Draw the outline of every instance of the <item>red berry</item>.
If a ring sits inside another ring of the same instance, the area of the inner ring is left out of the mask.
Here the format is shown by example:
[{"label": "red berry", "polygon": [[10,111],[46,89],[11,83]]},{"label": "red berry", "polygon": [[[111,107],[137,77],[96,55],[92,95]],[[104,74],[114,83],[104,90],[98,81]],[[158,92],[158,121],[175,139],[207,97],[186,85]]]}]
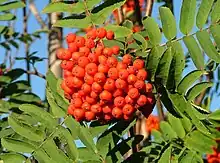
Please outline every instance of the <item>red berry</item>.
[{"label": "red berry", "polygon": [[113,93],[113,97],[123,96],[123,90],[119,89],[116,89]]},{"label": "red berry", "polygon": [[94,81],[93,77],[87,74],[86,74],[84,78],[85,83],[86,83],[90,85],[92,85]]},{"label": "red berry", "polygon": [[85,83],[84,83],[81,88],[81,89],[86,95],[90,93],[91,91],[91,86],[89,84]]},{"label": "red berry", "polygon": [[87,39],[85,43],[85,46],[91,49],[95,47],[95,43],[93,39]]},{"label": "red berry", "polygon": [[80,49],[78,48],[75,42],[71,42],[73,43],[68,44],[68,49],[71,53],[76,52]]},{"label": "red berry", "polygon": [[90,48],[86,47],[80,47],[79,49],[79,53],[80,52],[84,53],[84,56],[88,56],[89,55],[91,51],[90,52]]},{"label": "red berry", "polygon": [[107,122],[113,119],[113,118],[112,114],[104,114],[104,118]]},{"label": "red berry", "polygon": [[106,35],[106,30],[103,28],[99,28],[96,30],[96,34],[98,38],[104,38]]},{"label": "red berry", "polygon": [[68,44],[74,42],[76,38],[76,35],[72,33],[69,33],[66,37],[66,41]]},{"label": "red berry", "polygon": [[139,96],[139,92],[137,88],[132,88],[128,91],[128,95],[133,99],[135,99]]},{"label": "red berry", "polygon": [[134,85],[134,87],[140,90],[144,88],[145,84],[143,80],[137,80]]},{"label": "red berry", "polygon": [[152,84],[148,83],[147,82],[145,86],[147,94],[148,92],[152,92],[153,88]]},{"label": "red berry", "polygon": [[144,106],[147,102],[147,97],[144,95],[140,95],[140,96],[137,101],[137,104],[140,106]]},{"label": "red berry", "polygon": [[81,107],[84,111],[90,111],[91,107],[91,106],[87,101],[83,103]]},{"label": "red berry", "polygon": [[134,101],[131,97],[127,95],[125,98],[125,102],[128,104],[132,104],[131,105],[135,102]]},{"label": "red berry", "polygon": [[112,94],[109,92],[105,90],[102,92],[101,92],[99,96],[101,100],[110,101],[112,98]]},{"label": "red berry", "polygon": [[72,55],[72,60],[76,63],[78,63],[78,59],[83,56],[84,56],[84,53],[82,52],[74,52]]},{"label": "red berry", "polygon": [[118,62],[116,58],[114,57],[108,57],[107,61],[107,65],[111,68],[112,67],[116,67]]},{"label": "red berry", "polygon": [[94,53],[90,53],[88,56],[89,61],[93,63],[98,63],[98,56]]},{"label": "red berry", "polygon": [[139,80],[144,80],[142,81],[146,80],[147,76],[147,71],[143,69],[139,69],[141,70],[138,70],[137,75],[136,75]]},{"label": "red berry", "polygon": [[107,57],[103,56],[105,55],[100,55],[98,58],[99,63],[102,64],[106,64],[107,62]]},{"label": "red berry", "polygon": [[94,39],[92,40],[96,39],[96,29],[93,29],[91,30],[86,34],[88,39]]},{"label": "red berry", "polygon": [[85,100],[90,104],[93,104],[97,101],[95,99],[89,96],[88,97],[87,95]]},{"label": "red berry", "polygon": [[135,110],[133,106],[129,104],[126,104],[123,108],[123,114],[127,115],[131,115]]},{"label": "red berry", "polygon": [[127,88],[127,84],[125,80],[119,79],[118,78],[115,82],[115,84],[116,88],[121,89],[126,89]]},{"label": "red berry", "polygon": [[133,64],[134,67],[140,70],[141,69],[144,67],[144,61],[140,59],[136,59]]},{"label": "red berry", "polygon": [[120,52],[120,47],[116,45],[117,46],[113,46],[112,48],[113,54],[118,55]]},{"label": "red berry", "polygon": [[107,39],[110,40],[114,39],[114,32],[112,31],[107,31],[106,36]]},{"label": "red berry", "polygon": [[74,114],[75,107],[73,105],[69,105],[67,110],[68,114],[73,116]]},{"label": "red berry", "polygon": [[81,98],[73,98],[71,101],[71,103],[74,107],[79,108],[82,106],[82,102],[83,103]]},{"label": "red berry", "polygon": [[88,58],[88,57],[83,56],[79,58],[78,61],[78,65],[83,68],[86,68],[84,67],[90,63],[90,62]]},{"label": "red berry", "polygon": [[104,47],[103,54],[104,55],[107,57],[109,57],[113,55],[113,50],[110,48],[106,47],[105,49]]},{"label": "red berry", "polygon": [[85,44],[85,38],[80,36],[76,36],[75,42],[78,48],[79,47],[83,47]]},{"label": "red berry", "polygon": [[72,70],[74,66],[74,62],[73,61],[63,60],[60,65],[62,69],[70,71],[72,71]]},{"label": "red berry", "polygon": [[78,66],[75,66],[72,70],[73,75],[79,78],[83,78],[85,76],[85,72],[84,68],[81,67],[77,65]]},{"label": "red berry", "polygon": [[101,55],[103,54],[103,47],[99,47],[101,46],[97,47],[96,47],[94,51],[96,55],[100,56]]},{"label": "red berry", "polygon": [[112,113],[112,108],[109,106],[107,105],[103,107],[102,108],[103,113],[108,114],[108,113]]},{"label": "red berry", "polygon": [[82,121],[85,117],[85,111],[82,109],[75,109],[73,113],[74,116],[77,121]]},{"label": "red berry", "polygon": [[108,73],[109,67],[105,64],[99,64],[98,67],[98,72],[107,73]]},{"label": "red berry", "polygon": [[91,106],[91,111],[97,115],[98,114],[102,113],[102,109],[100,105],[99,104],[95,104]]},{"label": "red berry", "polygon": [[95,119],[95,115],[92,111],[89,111],[85,112],[85,118],[87,121],[91,121]]},{"label": "red berry", "polygon": [[64,80],[63,80],[61,84],[61,87],[64,91],[65,92],[71,95],[71,93],[72,95],[74,91],[72,90],[74,89],[69,88],[66,84]]},{"label": "red berry", "polygon": [[127,80],[129,84],[133,84],[137,81],[137,77],[133,74],[130,74],[127,79]]},{"label": "red berry", "polygon": [[122,61],[123,63],[128,65],[131,64],[132,60],[132,56],[128,54],[125,54],[122,59]]},{"label": "red berry", "polygon": [[57,58],[63,60],[63,57],[65,49],[63,48],[61,48],[56,51]]},{"label": "red berry", "polygon": [[128,70],[129,74],[136,74],[137,70],[134,66],[129,66],[127,70]]},{"label": "red berry", "polygon": [[118,74],[120,79],[126,80],[128,78],[129,74],[127,70],[125,69],[121,69],[120,71],[119,69],[119,74]]},{"label": "red berry", "polygon": [[113,117],[117,118],[115,119],[119,119],[123,116],[123,112],[122,109],[118,108],[119,107],[115,107],[112,109],[112,113]]},{"label": "red berry", "polygon": [[118,62],[117,67],[115,67],[119,70],[128,68],[127,67],[127,65],[121,62]]},{"label": "red berry", "polygon": [[110,68],[108,72],[108,76],[113,79],[117,79],[118,77],[118,70],[115,68]]},{"label": "red berry", "polygon": [[95,75],[97,73],[98,69],[97,65],[94,63],[89,63],[85,68],[86,72],[90,75]]},{"label": "red berry", "polygon": [[104,85],[104,89],[108,91],[110,91],[110,92],[115,90],[115,81],[113,79],[109,78],[107,78],[106,83]]},{"label": "red berry", "polygon": [[104,83],[106,81],[106,77],[104,73],[100,72],[99,72],[95,74],[94,77],[94,81],[98,83]]},{"label": "red berry", "polygon": [[99,83],[95,82],[92,84],[92,91],[97,92],[95,93],[100,93],[102,91],[102,87]]},{"label": "red berry", "polygon": [[125,104],[125,98],[120,96],[119,96],[115,98],[114,101],[114,105],[117,107],[123,107]]}]

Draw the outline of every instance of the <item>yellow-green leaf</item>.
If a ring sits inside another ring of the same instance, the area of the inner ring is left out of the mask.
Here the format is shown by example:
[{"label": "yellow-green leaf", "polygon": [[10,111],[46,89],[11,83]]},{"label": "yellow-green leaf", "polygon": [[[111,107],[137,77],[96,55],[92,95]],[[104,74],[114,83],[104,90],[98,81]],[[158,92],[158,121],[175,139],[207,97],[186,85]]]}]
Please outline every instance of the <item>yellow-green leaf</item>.
[{"label": "yellow-green leaf", "polygon": [[202,0],[202,1],[199,8],[196,19],[196,23],[197,27],[201,29],[206,24],[208,17],[209,13],[211,10],[214,0]]},{"label": "yellow-green leaf", "polygon": [[183,38],[183,40],[185,44],[189,51],[191,57],[195,65],[199,70],[204,69],[204,57],[200,48],[197,42],[193,36],[187,36]]},{"label": "yellow-green leaf", "polygon": [[190,33],[194,25],[195,16],[196,8],[196,0],[183,0],[181,11],[180,18],[180,31],[184,34],[186,35]]},{"label": "yellow-green leaf", "polygon": [[165,37],[169,40],[171,40],[176,37],[177,32],[176,25],[176,21],[174,16],[169,8],[165,7],[160,7],[159,11],[162,24],[163,34],[164,32]]},{"label": "yellow-green leaf", "polygon": [[196,34],[198,40],[201,46],[204,50],[205,52],[209,57],[210,58],[214,60],[215,62],[220,63],[220,55],[217,51],[210,38],[210,36],[208,32],[206,31],[198,31]]},{"label": "yellow-green leaf", "polygon": [[210,30],[216,44],[219,49],[220,49],[220,34],[219,33],[220,29],[220,25],[216,25],[218,24],[211,26]]},{"label": "yellow-green leaf", "polygon": [[220,0],[217,0],[214,5],[213,9],[211,13],[211,19],[212,23],[215,23],[219,21],[220,19]]},{"label": "yellow-green leaf", "polygon": [[149,40],[152,45],[156,45],[160,44],[162,37],[162,35],[158,26],[158,25],[154,19],[150,17],[147,17],[147,18],[143,20],[143,24],[148,34]]}]

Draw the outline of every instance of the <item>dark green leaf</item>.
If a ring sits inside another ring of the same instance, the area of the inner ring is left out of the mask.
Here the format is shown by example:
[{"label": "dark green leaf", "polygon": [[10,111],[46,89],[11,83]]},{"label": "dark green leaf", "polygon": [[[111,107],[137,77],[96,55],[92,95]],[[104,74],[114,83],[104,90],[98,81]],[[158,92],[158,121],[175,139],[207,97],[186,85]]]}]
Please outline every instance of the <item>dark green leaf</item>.
[{"label": "dark green leaf", "polygon": [[205,24],[206,24],[208,17],[210,11],[211,11],[214,0],[202,0],[202,1],[199,8],[196,19],[196,24],[198,28],[202,29]]},{"label": "dark green leaf", "polygon": [[187,151],[187,153],[181,158],[180,163],[203,163],[203,161],[202,157],[198,155],[195,151]]},{"label": "dark green leaf", "polygon": [[124,44],[119,41],[115,40],[103,40],[104,45],[107,47],[112,47],[116,45],[120,47],[120,49],[124,49]]},{"label": "dark green leaf", "polygon": [[196,0],[183,0],[181,11],[180,18],[180,29],[182,33],[186,35],[190,33],[194,25],[195,16],[196,8]]},{"label": "dark green leaf", "polygon": [[168,120],[171,125],[172,129],[175,131],[178,136],[178,137],[183,138],[185,137],[185,133],[186,134],[183,126],[180,119],[175,117],[170,114],[168,114]]},{"label": "dark green leaf", "polygon": [[147,17],[147,18],[143,20],[143,22],[144,26],[147,31],[149,39],[152,45],[156,45],[160,44],[162,37],[162,35],[158,26],[158,25],[153,18],[149,17]]},{"label": "dark green leaf", "polygon": [[219,63],[220,63],[220,54],[218,53],[211,40],[210,37],[209,33],[206,31],[200,31],[196,33],[197,38],[201,46],[204,50],[207,55],[216,62]]},{"label": "dark green leaf", "polygon": [[165,7],[160,7],[159,11],[162,24],[163,32],[165,36],[168,40],[171,40],[176,37],[177,32],[176,25],[176,21],[174,16],[169,8]]},{"label": "dark green leaf", "polygon": [[220,25],[216,25],[218,24],[211,26],[210,30],[216,44],[219,49],[220,49],[220,37],[219,33],[220,29]]},{"label": "dark green leaf", "polygon": [[210,87],[212,87],[213,83],[207,82],[203,82],[199,83],[194,86],[187,91],[187,93],[186,98],[189,100],[187,101],[191,101],[195,99],[199,94],[205,90]]},{"label": "dark green leaf", "polygon": [[213,9],[211,13],[211,20],[213,24],[219,21],[220,19],[220,11],[219,13],[220,9],[220,1],[218,0],[217,0],[215,4],[214,5]]},{"label": "dark green leaf", "polygon": [[9,112],[10,106],[9,102],[1,100],[0,101],[0,112],[7,113]]},{"label": "dark green leaf", "polygon": [[151,81],[154,81],[154,76],[156,72],[160,59],[161,58],[163,54],[165,49],[162,47],[154,47],[151,51],[149,55],[148,54],[147,69],[148,70],[150,77]]},{"label": "dark green leaf", "polygon": [[131,29],[133,28],[133,22],[129,20],[125,20],[123,23],[123,26],[128,28]]},{"label": "dark green leaf", "polygon": [[2,139],[1,140],[2,146],[8,150],[11,151],[21,153],[19,152],[26,153],[31,153],[34,149],[35,151],[35,147],[32,145],[28,143],[21,140],[18,140],[10,138],[4,138]]},{"label": "dark green leaf", "polygon": [[168,77],[167,86],[166,86],[168,90],[175,90],[180,81],[182,77],[182,73],[185,67],[185,57],[182,46],[181,45],[179,42],[175,42],[171,44],[173,57],[172,60],[170,67],[170,69]]},{"label": "dark green leaf", "polygon": [[187,36],[183,38],[183,40],[186,46],[187,47],[191,57],[197,69],[202,70],[200,69],[204,69],[204,57],[200,48],[197,42],[193,36]]},{"label": "dark green leaf", "polygon": [[100,155],[104,158],[105,158],[107,153],[109,152],[109,148],[110,144],[113,140],[112,134],[111,133],[104,136],[99,138],[97,142],[97,148],[99,152]]},{"label": "dark green leaf", "polygon": [[171,51],[171,48],[168,48],[161,58],[159,62],[155,76],[155,81],[158,81],[164,85],[166,85],[167,81],[170,68],[170,67],[172,60],[173,55]]},{"label": "dark green leaf", "polygon": [[204,72],[202,71],[196,70],[194,71],[193,71],[186,75],[180,82],[177,88],[178,93],[183,94],[185,94],[187,90],[194,82],[200,78],[200,76],[204,74]]}]

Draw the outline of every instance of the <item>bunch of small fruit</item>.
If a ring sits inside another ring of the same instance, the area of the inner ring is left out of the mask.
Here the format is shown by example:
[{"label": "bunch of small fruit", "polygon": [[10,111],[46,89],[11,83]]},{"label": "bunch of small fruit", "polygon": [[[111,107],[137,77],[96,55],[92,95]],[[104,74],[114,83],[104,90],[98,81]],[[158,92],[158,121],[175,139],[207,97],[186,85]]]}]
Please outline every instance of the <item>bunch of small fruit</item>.
[{"label": "bunch of small fruit", "polygon": [[119,46],[107,47],[103,44],[103,39],[114,40],[114,31],[107,31],[103,28],[89,30],[84,37],[74,35],[76,34],[71,33],[67,35],[66,40],[68,47],[67,49],[62,48],[57,51],[57,57],[62,61],[60,66],[63,70],[63,79],[61,87],[64,90],[65,96],[70,102],[68,109],[68,114],[72,115],[77,121],[89,121],[98,120],[106,122],[113,120],[117,120],[121,119],[128,120],[132,117],[137,110],[141,110],[144,113],[149,115],[152,111],[154,101],[154,97],[152,93],[152,86],[150,83],[146,83],[147,72],[144,68],[146,63],[140,59],[135,59],[129,54],[120,54],[120,50]]}]

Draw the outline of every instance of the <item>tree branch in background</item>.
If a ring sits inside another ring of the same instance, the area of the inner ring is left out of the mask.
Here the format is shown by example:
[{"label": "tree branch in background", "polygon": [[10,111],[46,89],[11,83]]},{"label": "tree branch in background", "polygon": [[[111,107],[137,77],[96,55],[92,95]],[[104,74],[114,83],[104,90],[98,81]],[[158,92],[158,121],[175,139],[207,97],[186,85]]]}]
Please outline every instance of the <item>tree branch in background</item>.
[{"label": "tree branch in background", "polygon": [[44,28],[42,29],[47,28],[47,26],[40,15],[33,1],[31,1],[28,7],[29,7],[30,10],[35,17],[39,24],[40,24],[41,28]]},{"label": "tree branch in background", "polygon": [[158,114],[160,121],[163,121],[165,116],[164,115],[163,106],[160,99],[160,96],[158,95],[156,103],[156,107],[157,107]]},{"label": "tree branch in background", "polygon": [[146,5],[145,16],[151,16],[152,13],[154,0],[146,0]]},{"label": "tree branch in background", "polygon": [[122,24],[124,21],[124,16],[123,12],[122,7],[121,7],[117,9],[118,13],[118,20],[117,24]]},{"label": "tree branch in background", "polygon": [[136,20],[141,27],[142,25],[142,16],[140,6],[141,8],[139,1],[140,0],[135,0],[135,12]]},{"label": "tree branch in background", "polygon": [[[27,7],[24,7],[23,10],[23,34],[26,35],[27,35],[28,31],[27,26],[28,17],[27,12]],[[29,46],[27,42],[25,45],[25,57],[28,58],[29,52]],[[29,71],[30,71],[30,65],[28,60],[26,60],[26,70]],[[30,84],[30,74],[27,74],[27,79],[29,86]],[[24,0],[22,0],[25,5],[26,3],[26,1]]]}]

